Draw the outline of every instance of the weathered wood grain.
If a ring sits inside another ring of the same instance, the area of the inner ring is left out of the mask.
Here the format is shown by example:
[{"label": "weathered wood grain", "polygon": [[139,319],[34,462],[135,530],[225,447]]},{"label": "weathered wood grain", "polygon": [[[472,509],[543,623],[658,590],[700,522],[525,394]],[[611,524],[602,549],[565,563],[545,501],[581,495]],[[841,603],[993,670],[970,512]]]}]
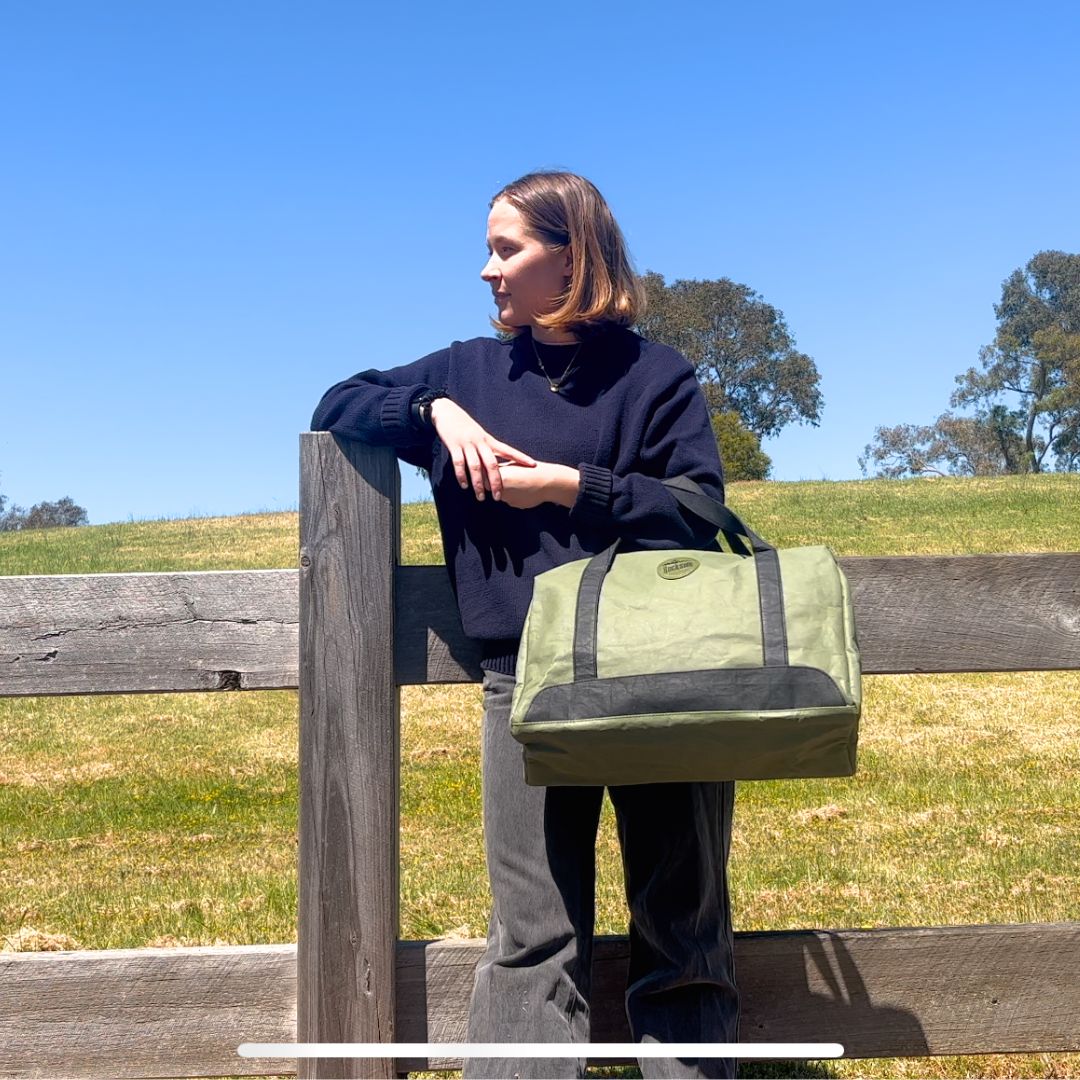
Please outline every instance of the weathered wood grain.
[{"label": "weathered wood grain", "polygon": [[851,585],[861,657],[866,674],[1080,669],[1080,553],[1047,553],[1041,554],[840,558],[839,562]]},{"label": "weathered wood grain", "polygon": [[263,689],[297,686],[298,583],[296,570],[259,570],[0,577],[0,696]]},{"label": "weathered wood grain", "polygon": [[[300,797],[297,1027],[302,1042],[382,1042],[394,1040],[395,949],[399,923],[399,690],[393,678],[394,568],[399,560],[399,475],[394,458],[357,442],[305,439],[301,443],[300,567]],[[298,1068],[303,1077],[393,1076],[392,1060],[302,1059]]]},{"label": "weathered wood grain", "polygon": [[[298,635],[297,574],[295,570],[156,574],[115,574],[0,578],[0,696],[205,690],[296,688]],[[851,586],[864,674],[1080,669],[1080,553],[931,557],[846,557],[839,560]],[[395,575],[395,663],[398,685],[480,681],[479,645],[464,635],[445,566],[398,566]]]},{"label": "weathered wood grain", "polygon": [[[742,996],[741,1041],[839,1041],[850,1058],[1015,1052],[1080,1052],[1080,923],[1004,926],[744,933],[736,934],[736,970]],[[297,1060],[240,1058],[235,1052],[239,1043],[296,1041],[296,945],[0,954],[0,1077],[163,1077],[291,1074]],[[397,943],[397,1042],[463,1042],[474,968],[484,949],[482,940]],[[628,958],[627,938],[600,936],[595,941],[593,972],[593,1041],[630,1041],[621,1002]],[[396,1071],[460,1068],[459,1058],[397,1059]],[[380,1075],[353,1062],[351,1076]]]},{"label": "weathered wood grain", "polygon": [[252,1059],[240,1057],[235,1050],[243,1042],[292,1042],[296,1040],[296,945],[201,947],[0,954],[0,1077],[32,1078],[175,1077],[294,1074],[297,1059]]}]

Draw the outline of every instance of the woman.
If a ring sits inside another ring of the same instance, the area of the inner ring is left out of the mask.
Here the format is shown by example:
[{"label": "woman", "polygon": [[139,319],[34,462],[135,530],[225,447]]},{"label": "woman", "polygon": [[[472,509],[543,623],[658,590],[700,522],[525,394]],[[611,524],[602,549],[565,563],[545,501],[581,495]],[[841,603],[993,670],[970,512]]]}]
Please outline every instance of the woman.
[{"label": "woman", "polygon": [[[491,324],[511,338],[475,337],[388,371],[367,370],[330,388],[315,411],[311,427],[395,448],[400,459],[429,469],[448,571],[466,635],[481,641],[484,712],[482,734],[483,822],[492,904],[486,951],[476,970],[467,1036],[470,1042],[587,1043],[594,907],[595,843],[604,787],[529,787],[524,782],[520,747],[510,735],[509,718],[517,651],[536,573],[600,552],[622,535],[621,551],[715,547],[715,526],[684,509],[660,480],[687,474],[719,501],[724,495],[722,464],[693,365],[675,350],[646,340],[629,329],[644,312],[644,298],[616,221],[596,186],[571,172],[537,172],[510,183],[491,200],[483,278],[499,311]],[[731,782],[654,784],[612,787],[630,914],[630,959],[625,1008],[635,1042],[734,1042],[739,1012],[726,872],[734,794]],[[467,1059],[463,1077],[583,1076],[587,1051],[579,1059]],[[641,1059],[644,1077],[735,1076],[734,1059]]]}]

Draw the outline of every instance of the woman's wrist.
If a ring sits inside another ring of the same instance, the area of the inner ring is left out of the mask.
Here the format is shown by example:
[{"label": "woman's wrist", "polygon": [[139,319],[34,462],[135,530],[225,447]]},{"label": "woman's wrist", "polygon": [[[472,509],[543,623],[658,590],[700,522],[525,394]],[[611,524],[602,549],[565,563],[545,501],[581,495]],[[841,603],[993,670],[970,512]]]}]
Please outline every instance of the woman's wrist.
[{"label": "woman's wrist", "polygon": [[569,508],[573,506],[577,500],[580,489],[581,478],[579,470],[574,467],[560,466],[552,501]]},{"label": "woman's wrist", "polygon": [[425,409],[426,413],[426,420],[428,425],[433,427],[435,426],[436,410],[440,408],[445,409],[445,404],[451,400],[446,397],[440,397],[427,404]]}]

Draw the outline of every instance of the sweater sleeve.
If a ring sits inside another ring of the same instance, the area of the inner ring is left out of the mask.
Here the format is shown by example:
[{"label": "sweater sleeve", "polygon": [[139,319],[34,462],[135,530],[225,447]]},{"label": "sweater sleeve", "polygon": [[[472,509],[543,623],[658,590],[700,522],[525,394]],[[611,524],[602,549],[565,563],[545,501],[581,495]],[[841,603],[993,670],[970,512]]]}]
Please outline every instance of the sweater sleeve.
[{"label": "sweater sleeve", "polygon": [[678,376],[667,384],[651,405],[640,445],[620,452],[615,470],[583,461],[577,466],[582,477],[578,496],[571,510],[572,521],[599,529],[643,549],[698,549],[714,545],[718,527],[683,507],[661,480],[681,475],[689,476],[711,496],[723,503],[725,494],[722,465],[717,444],[709,419],[704,394],[689,361],[684,360]]},{"label": "sweater sleeve", "polygon": [[433,430],[416,430],[409,416],[412,400],[425,390],[445,388],[448,377],[450,349],[446,348],[429,354],[412,363],[385,370],[367,369],[330,387],[317,405],[311,420],[311,431],[326,431],[370,444],[394,447],[399,458],[417,466],[430,467],[435,434]]}]

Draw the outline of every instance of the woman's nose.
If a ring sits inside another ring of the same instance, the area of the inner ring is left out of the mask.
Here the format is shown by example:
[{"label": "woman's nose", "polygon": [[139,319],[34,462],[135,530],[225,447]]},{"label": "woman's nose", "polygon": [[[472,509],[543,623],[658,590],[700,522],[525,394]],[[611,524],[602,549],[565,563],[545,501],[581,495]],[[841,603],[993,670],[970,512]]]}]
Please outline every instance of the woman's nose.
[{"label": "woman's nose", "polygon": [[488,258],[490,259],[485,263],[480,275],[483,280],[488,281],[494,279],[497,275],[492,269],[491,265],[492,261],[492,258]]}]

